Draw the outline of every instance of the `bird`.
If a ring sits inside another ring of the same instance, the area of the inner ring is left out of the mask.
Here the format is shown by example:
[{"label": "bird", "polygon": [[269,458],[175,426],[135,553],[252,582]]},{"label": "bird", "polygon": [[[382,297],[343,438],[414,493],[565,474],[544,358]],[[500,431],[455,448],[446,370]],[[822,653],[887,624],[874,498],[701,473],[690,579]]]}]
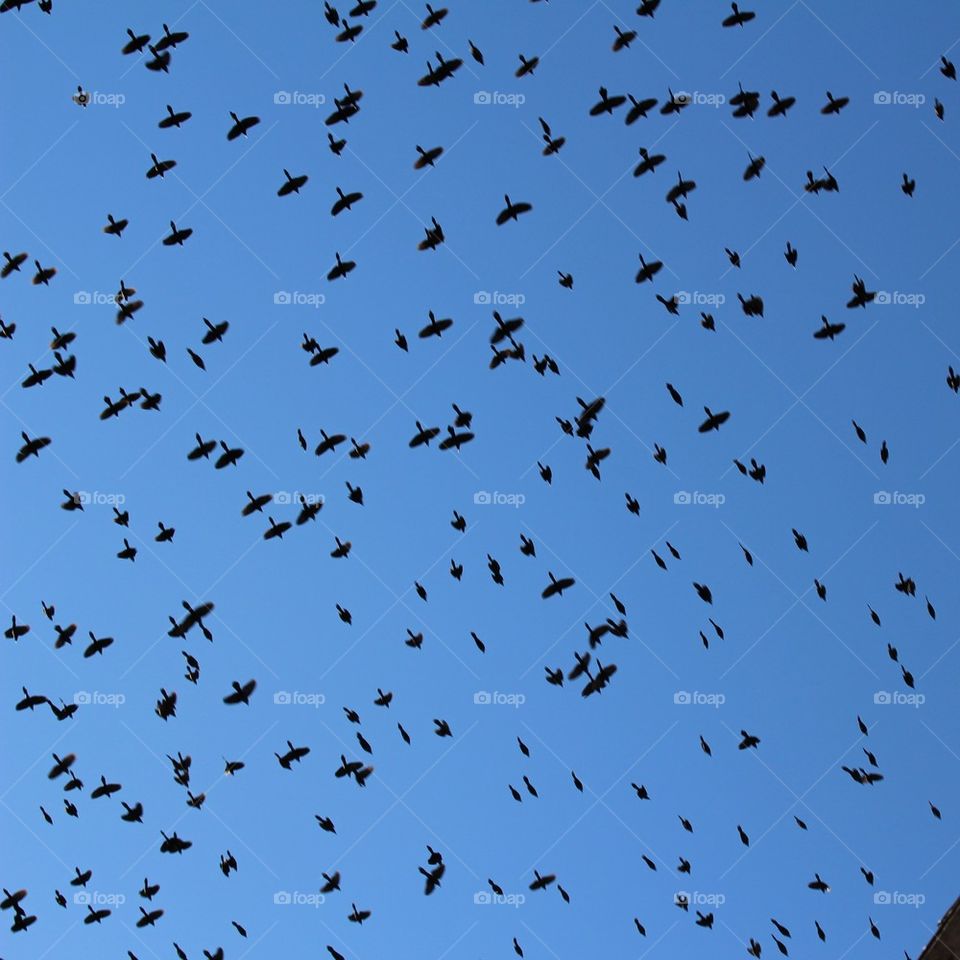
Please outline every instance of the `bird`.
[{"label": "bird", "polygon": [[308,181],[309,177],[305,174],[294,176],[284,167],[283,172],[285,180],[277,191],[279,197],[287,196],[293,193],[298,194]]},{"label": "bird", "polygon": [[514,76],[518,78],[534,74],[535,69],[539,64],[540,59],[539,56],[533,56],[528,59],[523,54],[519,54],[520,65],[515,71]]},{"label": "bird", "polygon": [[363,194],[357,191],[345,194],[338,185],[336,189],[338,198],[331,208],[331,215],[336,216],[344,210],[350,210],[354,204],[363,198]]},{"label": "bird", "polygon": [[102,229],[105,234],[120,237],[129,224],[129,220],[125,219],[116,220],[110,213],[107,216],[108,223]]},{"label": "bird", "polygon": [[545,156],[550,156],[558,154],[566,142],[566,137],[562,136],[554,137],[552,131],[550,124],[542,117],[538,117],[538,121],[541,127],[543,141],[546,145],[541,152]]},{"label": "bird", "polygon": [[590,108],[589,112],[590,116],[599,116],[603,114],[612,114],[614,110],[623,105],[626,101],[626,95],[610,95],[606,87],[601,86],[599,89],[599,100]]},{"label": "bird", "polygon": [[814,880],[808,883],[808,887],[809,889],[825,893],[830,891],[830,887],[821,878],[819,873],[814,874]]},{"label": "bird", "polygon": [[163,32],[163,36],[159,39],[155,45],[157,50],[162,50],[175,47],[184,42],[189,38],[189,33],[182,31],[171,31],[166,23],[162,24]]},{"label": "bird", "polygon": [[523,201],[517,202],[512,202],[509,196],[505,194],[504,199],[504,207],[498,214],[496,218],[496,222],[498,226],[502,225],[510,221],[516,221],[520,215],[528,212],[533,209],[531,204]]},{"label": "bird", "polygon": [[43,267],[38,260],[34,260],[34,265],[37,271],[31,279],[31,283],[35,286],[40,285],[49,286],[49,282],[57,273],[56,267]]},{"label": "bird", "polygon": [[633,30],[624,31],[614,24],[614,29],[616,37],[612,46],[613,53],[621,50],[629,48],[630,44],[637,38],[637,31]]},{"label": "bird", "polygon": [[192,113],[188,111],[175,111],[171,105],[166,105],[167,114],[158,123],[158,127],[161,129],[179,128],[192,117]]},{"label": "bird", "polygon": [[703,407],[704,411],[707,415],[705,420],[701,423],[697,430],[701,433],[706,433],[712,431],[717,431],[729,418],[731,414],[727,411],[723,411],[715,414],[707,407]]},{"label": "bird", "polygon": [[20,268],[24,262],[28,259],[28,255],[25,251],[15,255],[11,255],[8,251],[3,251],[4,262],[2,268],[0,268],[0,278],[5,279],[15,272],[20,272]]},{"label": "bird", "polygon": [[556,595],[561,596],[564,590],[568,589],[575,584],[575,580],[571,577],[565,577],[558,580],[551,571],[549,575],[550,582],[543,590],[541,594],[542,598],[545,599]]},{"label": "bird", "polygon": [[193,233],[193,228],[178,228],[174,221],[170,221],[170,233],[162,239],[162,243],[166,246],[183,246],[185,242]]},{"label": "bird", "polygon": [[736,3],[731,3],[732,14],[725,18],[722,22],[722,26],[726,27],[741,26],[755,18],[756,14],[751,11],[741,11]]},{"label": "bird", "polygon": [[359,924],[361,924],[371,916],[371,910],[358,910],[355,904],[351,904],[351,912],[347,918],[350,921]]},{"label": "bird", "polygon": [[796,104],[796,98],[792,96],[780,97],[776,91],[771,91],[770,95],[773,102],[767,113],[768,117],[786,116],[788,111]]},{"label": "bird", "polygon": [[153,57],[145,62],[145,67],[152,72],[158,72],[169,73],[169,67],[172,60],[172,56],[168,49],[148,43],[147,48]]},{"label": "bird", "polygon": [[260,123],[260,118],[252,115],[241,119],[236,113],[230,111],[229,116],[233,120],[233,124],[227,132],[227,140],[232,141],[242,136],[246,138],[249,132],[252,128]]},{"label": "bird", "polygon": [[237,681],[232,681],[232,692],[223,697],[223,702],[229,705],[242,703],[249,706],[250,698],[256,687],[256,680],[251,680],[242,685]]},{"label": "bird", "polygon": [[158,159],[155,153],[150,154],[152,163],[151,167],[147,170],[146,175],[147,179],[155,179],[157,178],[164,179],[167,172],[176,167],[177,163],[174,159],[162,160]]},{"label": "bird", "polygon": [[556,876],[552,874],[542,875],[536,870],[534,872],[534,879],[529,885],[529,889],[533,891],[541,890],[545,889],[549,886],[556,880]]},{"label": "bird", "polygon": [[852,290],[854,295],[847,303],[847,308],[865,308],[867,304],[873,302],[876,298],[876,291],[866,291],[865,281],[856,275],[852,286]]},{"label": "bird", "polygon": [[427,30],[441,23],[445,19],[449,12],[447,8],[440,8],[436,10],[429,4],[426,4],[427,16],[421,22],[421,30]]},{"label": "bird", "polygon": [[416,148],[418,155],[414,165],[414,169],[421,170],[430,167],[434,167],[438,159],[443,155],[444,149],[442,146],[438,146],[426,149],[417,144]]},{"label": "bird", "polygon": [[749,163],[742,175],[744,181],[749,181],[758,177],[763,169],[766,162],[763,156],[754,157],[748,153]]},{"label": "bird", "polygon": [[830,323],[826,316],[821,315],[821,327],[815,330],[813,334],[815,339],[826,339],[833,340],[846,328],[846,324],[842,323]]},{"label": "bird", "polygon": [[691,100],[686,94],[676,95],[673,93],[672,89],[668,88],[668,100],[663,103],[660,110],[661,115],[669,115],[678,114],[684,109],[690,106]]},{"label": "bird", "polygon": [[848,105],[850,101],[848,97],[843,97],[835,98],[830,91],[826,91],[827,103],[821,109],[821,114],[828,115],[836,115],[840,113],[842,109]]}]

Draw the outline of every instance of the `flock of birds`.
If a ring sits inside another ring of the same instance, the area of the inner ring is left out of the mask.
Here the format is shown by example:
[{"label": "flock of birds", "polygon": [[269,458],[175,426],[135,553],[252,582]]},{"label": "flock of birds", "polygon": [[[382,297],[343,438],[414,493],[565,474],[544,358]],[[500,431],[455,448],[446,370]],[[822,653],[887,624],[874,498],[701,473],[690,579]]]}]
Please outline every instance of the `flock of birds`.
[{"label": "flock of birds", "polygon": [[[612,614],[596,625],[586,624],[585,649],[573,649],[569,663],[544,665],[545,683],[560,689],[576,684],[583,700],[597,699],[618,677],[618,665],[597,650],[609,638],[628,639],[627,605],[611,592]],[[54,755],[46,777],[63,791],[62,811],[39,806],[44,823],[54,826],[59,816],[78,818],[83,801],[117,798],[119,819],[128,825],[151,823],[143,801],[123,796],[123,785],[101,776],[91,784],[80,777],[91,760],[66,752]],[[55,604],[42,599],[42,628],[33,629],[29,616],[13,614],[3,636],[14,643],[51,643],[58,652],[80,641],[83,658],[109,657],[115,639],[88,631],[84,642],[76,624],[61,622]],[[190,33],[163,25],[159,34],[128,30],[117,56],[136,58],[153,74],[175,74],[177,58],[190,56]],[[601,88],[587,111],[590,117],[617,116],[630,126],[653,112],[677,116],[691,106],[690,98],[669,89],[665,99],[635,97]],[[598,480],[611,450],[593,438],[606,399],[576,397],[577,406],[555,418],[562,434],[583,442],[584,467]],[[324,504],[300,494],[292,519],[276,519],[271,513],[274,494],[247,489],[237,505],[242,518],[264,518],[263,540],[274,541],[316,520]],[[77,332],[52,328],[45,363],[31,362],[20,384],[25,391],[41,388],[52,378],[78,379]],[[449,424],[414,423],[407,446],[458,453],[475,440],[473,413],[453,403]],[[14,933],[28,933],[35,923],[49,922],[47,904],[71,909],[62,888],[30,894],[11,881],[0,903]],[[505,317],[495,309],[489,337],[489,369],[527,361],[523,317]],[[377,0],[359,0],[344,11],[325,1],[322,13],[335,43],[357,44],[380,5]],[[331,772],[362,789],[374,775],[373,750],[356,708],[343,707],[346,720],[354,729],[359,759],[342,754]],[[182,445],[188,463],[241,473],[245,450],[197,432]],[[795,97],[771,91],[768,105],[759,91],[740,87],[728,101],[735,117],[788,118],[799,106]],[[303,451],[321,457],[343,451],[357,464],[376,454],[369,441],[323,430],[310,438],[298,427],[295,440]],[[119,387],[104,396],[99,419],[107,422],[136,409],[162,416],[162,394],[145,386]],[[183,602],[183,612],[170,617],[169,637],[187,643],[198,634],[212,642],[213,601]],[[364,92],[345,84],[325,122],[329,151],[342,156],[348,142],[334,132],[362,113]],[[24,687],[14,709],[27,715],[69,723],[83,707]],[[185,355],[200,370],[206,369],[203,353],[224,342],[231,325],[204,319]],[[465,60],[436,52],[416,82],[420,87],[439,87],[454,79]],[[663,198],[681,220],[689,220],[697,182],[678,170]],[[187,806],[200,811],[207,797],[191,785],[191,755],[167,756]],[[417,868],[427,897],[442,889],[447,867],[442,852],[427,845],[424,863]],[[154,904],[161,887],[146,877],[140,890],[138,928],[162,926],[164,909]],[[54,438],[21,432],[12,454],[18,464],[45,460]],[[509,229],[534,212],[532,203],[504,193],[502,207],[489,213],[494,225]],[[871,787],[885,779],[874,752],[863,747],[864,763],[840,768],[854,784]],[[118,326],[133,321],[145,302],[122,279],[113,298]],[[258,680],[239,678],[219,696],[225,708],[245,707],[257,696]],[[340,351],[304,332],[301,347],[311,368],[334,363]],[[293,771],[311,754],[310,746],[286,740],[272,753],[280,770]],[[422,35],[454,29],[456,17],[446,8],[427,4],[419,27]],[[223,134],[231,142],[255,136],[260,117],[230,112]],[[123,534],[130,526],[130,513],[114,505],[112,521],[121,530],[116,558],[135,564],[139,551]],[[690,427],[702,435],[721,431],[734,414],[706,406]],[[757,13],[734,4],[718,24],[722,29],[759,30]],[[808,170],[802,191],[814,195],[840,191],[837,177],[825,166],[820,174]],[[336,219],[364,201],[364,194],[335,185],[329,214]],[[192,113],[164,103],[157,128],[190,132]],[[0,278],[10,283],[29,270],[29,253],[4,251]],[[541,598],[559,598],[576,586],[574,577],[546,570]],[[853,276],[847,310],[868,309],[878,296],[860,276]],[[157,852],[177,856],[189,852],[193,842],[174,831],[158,831]],[[428,171],[443,161],[444,146],[417,146],[410,152],[414,169]],[[301,194],[311,177],[283,168],[276,194],[281,199]],[[446,242],[445,228],[433,217],[415,242],[420,251],[434,251]],[[177,719],[178,692],[161,687],[153,711],[165,724]],[[443,338],[455,321],[429,311],[416,339]],[[151,154],[145,178],[158,181],[175,174],[177,159]],[[544,157],[559,155],[568,140],[540,117]],[[191,686],[201,684],[201,653],[183,648],[183,677]],[[358,264],[336,252],[325,275],[331,283],[349,278]],[[636,285],[654,284],[665,264],[640,254]],[[534,871],[529,890],[555,888],[566,904],[572,897],[554,874]],[[634,177],[653,175],[668,158],[642,147]],[[45,288],[57,282],[57,267],[33,258],[32,285]],[[667,541],[649,552],[660,571],[681,560],[679,548]],[[790,927],[774,918],[768,936],[780,954],[790,956]],[[824,317],[811,332],[814,339],[832,341],[843,334],[847,324]],[[851,107],[850,98],[827,91],[818,112],[832,118]],[[194,229],[171,221],[162,245],[177,248],[189,243]],[[764,317],[763,296],[738,293],[739,306],[746,317]],[[611,45],[615,54],[630,47],[641,30],[616,25]],[[761,485],[767,480],[766,464],[733,460],[739,473]],[[533,354],[531,368],[541,377],[562,375],[555,358]],[[892,643],[886,649],[906,688],[914,689],[916,680]],[[520,53],[514,73],[518,79],[535,74],[541,56]],[[121,240],[130,219],[107,213],[103,233]],[[80,867],[60,885],[82,890],[92,881],[94,869]],[[704,649],[724,637],[724,627],[712,617],[699,638]],[[68,512],[84,512],[82,493],[65,488],[59,507]],[[164,341],[147,337],[150,356],[163,365],[174,361]],[[85,925],[109,923],[111,908],[87,904]],[[520,787],[506,785],[516,803],[539,794],[527,774]],[[762,176],[766,158],[750,155],[741,180],[748,182]],[[358,926],[375,919],[373,908],[352,905],[346,919]],[[901,573],[890,588],[907,597],[916,597],[917,582]],[[642,22],[660,14],[661,0],[643,0],[635,12]],[[487,568],[494,585],[507,583],[499,559],[487,552]],[[341,891],[341,872],[322,873],[321,894]],[[397,30],[388,46],[396,54],[409,55],[413,42]],[[328,556],[343,560],[351,554],[352,542],[335,537]],[[238,859],[227,849],[220,855],[219,869],[227,878],[238,869]],[[677,294],[654,297],[669,314],[678,315],[683,304]],[[762,737],[741,729],[740,751],[760,750]],[[158,519],[155,543],[174,543],[175,528]],[[708,583],[692,582],[697,597],[712,611],[713,593]],[[535,539],[520,533],[519,552],[527,558],[537,558]],[[448,720],[436,717],[432,732],[441,739],[456,736]],[[0,12],[27,12],[32,0],[3,0]],[[560,287],[573,291],[575,275],[562,265],[555,269]],[[246,761],[224,758],[224,776],[242,776]],[[817,872],[805,884],[813,892],[828,893],[830,885]],[[787,240],[783,255],[789,268],[798,269],[799,251]],[[13,341],[18,323],[0,319],[0,340]],[[464,54],[483,68],[486,56],[471,39]],[[957,80],[954,64],[944,55],[939,72],[948,83]],[[468,518],[455,509],[449,522],[455,532],[466,533]],[[374,706],[388,711],[394,693],[377,688]],[[347,482],[348,501],[363,506],[363,488]],[[713,928],[715,915],[695,909],[697,927]],[[664,388],[677,407],[686,407],[680,389],[667,382]],[[908,198],[915,196],[916,180],[904,171],[901,189]],[[406,334],[395,328],[393,342],[404,354],[411,348]],[[419,651],[425,635],[407,630],[406,646]],[[798,551],[810,550],[806,534],[794,528],[793,541]],[[336,834],[332,818],[317,813],[318,829]],[[699,321],[705,331],[716,331],[715,317],[703,310]],[[548,486],[554,480],[551,466],[537,461],[540,477]],[[226,951],[220,945],[202,951],[207,960],[222,960]],[[947,388],[960,393],[960,375],[948,367]],[[639,801],[652,801],[646,784],[630,784]],[[746,951],[759,960],[764,944],[751,936]],[[354,622],[350,609],[337,603],[337,616],[345,625]],[[626,511],[639,514],[640,499],[627,491]],[[741,268],[741,253],[723,249],[732,269]],[[464,565],[451,559],[449,573],[458,582],[464,574]],[[860,443],[868,444],[866,431],[855,420],[851,426]],[[681,855],[675,872],[690,875],[692,863]],[[656,443],[653,458],[665,466],[668,450]],[[890,451],[885,439],[877,449],[882,464],[888,463]],[[90,97],[81,85],[73,99],[84,108]],[[816,596],[826,602],[827,585],[816,579]],[[711,744],[701,735],[699,747],[706,756],[713,756]],[[410,745],[412,735],[398,722],[399,739]],[[50,15],[53,0],[38,0],[37,8]],[[871,730],[858,715],[855,724],[864,738]],[[942,122],[945,106],[937,97],[933,112]],[[479,654],[486,652],[484,640],[470,632]],[[879,940],[882,934],[871,916],[868,932]],[[749,848],[750,836],[738,825],[739,842]],[[687,914],[691,905],[682,895],[674,904]],[[634,916],[635,931],[646,937],[645,922]],[[426,602],[427,587],[416,581],[415,593]],[[941,820],[940,807],[928,800],[931,817]],[[926,614],[936,620],[934,603],[925,598]],[[512,951],[523,958],[524,946],[514,937]],[[503,897],[503,888],[490,878],[491,893]],[[750,550],[741,544],[745,564],[755,563]],[[828,934],[817,920],[815,934],[823,942]],[[248,937],[244,924],[233,920],[237,935]],[[573,787],[582,794],[584,783],[572,772]],[[345,960],[340,951],[327,945],[332,960]],[[880,628],[880,615],[868,606],[870,620]],[[518,736],[519,751],[529,757],[530,747]],[[693,824],[681,815],[681,828],[692,834]],[[188,953],[174,941],[179,960],[188,960]],[[867,883],[873,886],[873,872],[860,868]],[[644,855],[645,867],[656,871],[657,863]],[[808,825],[795,816],[797,829]]]}]

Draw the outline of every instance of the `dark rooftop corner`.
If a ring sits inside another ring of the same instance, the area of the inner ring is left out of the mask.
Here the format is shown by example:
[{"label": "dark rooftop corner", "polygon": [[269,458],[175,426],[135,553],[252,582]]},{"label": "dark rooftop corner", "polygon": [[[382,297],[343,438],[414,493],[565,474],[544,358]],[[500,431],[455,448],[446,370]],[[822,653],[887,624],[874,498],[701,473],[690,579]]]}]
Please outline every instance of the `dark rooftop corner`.
[{"label": "dark rooftop corner", "polygon": [[922,952],[917,960],[958,960],[960,956],[960,897],[949,908],[941,919],[936,932]]}]

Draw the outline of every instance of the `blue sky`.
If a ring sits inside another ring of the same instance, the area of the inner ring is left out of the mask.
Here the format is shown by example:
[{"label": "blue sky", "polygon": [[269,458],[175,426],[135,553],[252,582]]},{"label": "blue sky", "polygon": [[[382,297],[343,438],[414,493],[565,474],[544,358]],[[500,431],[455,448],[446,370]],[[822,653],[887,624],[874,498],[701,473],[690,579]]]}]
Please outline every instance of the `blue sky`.
[{"label": "blue sky", "polygon": [[[960,14],[936,4],[877,3],[864,12],[815,0],[762,4],[744,29],[723,30],[724,3],[665,1],[653,20],[636,17],[633,4],[452,0],[442,25],[424,33],[420,6],[381,0],[356,45],[337,44],[318,4],[294,3],[282,12],[198,0],[133,11],[116,4],[10,12],[0,20],[3,54],[17,89],[5,99],[0,218],[3,249],[31,254],[21,274],[2,281],[3,355],[4,613],[33,628],[17,645],[5,640],[4,878],[40,919],[27,934],[1,934],[6,958],[56,956],[62,949],[146,958],[224,948],[228,958],[333,947],[345,956],[510,957],[515,936],[529,959],[607,951],[625,957],[740,953],[754,936],[772,956],[770,916],[791,928],[790,954],[860,958],[903,949],[915,957],[956,895],[958,828],[956,398],[943,383],[949,364],[959,369],[952,279],[956,266],[957,88],[938,68],[960,37]],[[627,606],[629,639],[606,636],[596,655],[619,670],[600,697],[546,684],[544,667],[570,669],[592,626],[613,615],[611,589]],[[696,102],[678,117],[588,117],[600,86],[639,98],[689,91]],[[119,53],[127,27],[159,37],[162,21],[190,33],[164,76]],[[473,413],[476,438],[459,453],[407,448],[417,422],[446,428],[453,403]],[[591,442],[611,449],[599,483],[583,468],[585,446],[556,425],[597,395],[607,398]],[[29,366],[50,367],[49,327],[76,331],[77,378],[21,390]],[[527,361],[489,370],[492,299],[505,317],[522,315]],[[55,905],[76,867],[94,870],[88,892],[115,909],[99,928],[82,925],[83,904]],[[183,601],[214,601],[213,641],[165,636]],[[331,130],[349,142],[339,158],[327,149],[325,119],[345,84],[364,91],[361,114]],[[52,753],[77,753],[79,820],[63,814],[61,784],[46,779]],[[325,498],[317,522],[265,543],[266,515],[294,520],[294,493]],[[356,728],[372,743],[375,771],[364,790],[332,776],[342,752],[357,759]],[[162,393],[160,413],[134,409],[101,423],[102,398],[121,387]],[[196,433],[246,450],[235,469],[186,461]],[[370,442],[367,461],[311,453],[323,429]],[[13,713],[22,688],[83,705],[61,724],[48,709]],[[202,811],[188,809],[165,756],[192,755],[191,789],[208,794]],[[434,52],[467,59],[438,90],[416,86]],[[143,877],[161,885],[157,928],[135,930]],[[121,328],[108,301],[123,279],[146,305]],[[427,843],[443,853],[448,872],[433,897],[421,893]],[[697,182],[683,223],[663,198],[679,171]],[[862,312],[844,309],[855,273],[884,295]],[[864,746],[875,754],[886,780],[859,787],[840,768],[865,766]],[[57,652],[41,599],[78,632],[73,646]],[[20,431],[54,438],[37,460],[15,465]],[[754,120],[731,117],[738,83],[763,95]],[[805,172],[828,166],[840,193],[804,194]],[[302,334],[341,351],[327,367],[309,368]],[[494,225],[505,193],[534,206],[518,223]],[[555,874],[572,899],[527,890],[535,869]],[[231,681],[258,680],[250,707],[222,705]],[[541,157],[539,116],[567,140],[558,157]],[[631,176],[641,145],[668,158],[655,175]],[[261,118],[246,140],[227,142],[231,111]],[[289,739],[312,753],[289,773],[273,759]],[[653,284],[634,285],[639,252],[666,264]],[[719,433],[697,434],[702,407],[733,412]],[[178,692],[177,717],[165,723],[152,712],[161,687]],[[161,829],[194,841],[182,858],[159,854]],[[441,339],[417,339],[429,311],[455,321]],[[540,600],[550,570],[578,581],[563,597]],[[766,118],[770,89],[798,98],[787,118]],[[263,517],[241,518],[246,492],[275,494]],[[103,657],[81,658],[87,631],[117,640]],[[434,170],[415,172],[416,144],[446,149]],[[195,231],[182,249],[159,245],[170,220]],[[812,339],[822,314],[848,327],[834,343]],[[203,318],[231,324],[223,343],[202,347]],[[310,178],[299,196],[277,198],[285,169]],[[194,116],[181,130],[158,130],[167,103]],[[343,891],[317,901],[321,871],[341,870]],[[767,465],[763,487],[736,472],[733,457]],[[447,242],[433,253],[416,250],[434,216]],[[30,286],[33,257],[59,271],[48,288]],[[336,251],[359,265],[346,280],[326,281]],[[151,153],[178,164],[162,181],[145,179]],[[735,294],[763,296],[765,318],[744,317]],[[143,825],[121,823],[119,799],[145,804]],[[613,54],[614,24],[639,31],[630,49]],[[63,487],[86,495],[83,513],[58,509]],[[114,799],[88,797],[101,775],[124,786]],[[364,200],[332,219],[337,185]],[[201,660],[200,685],[186,683],[181,648]],[[821,116],[826,90],[851,100],[839,116]],[[131,220],[121,239],[100,232],[108,213]],[[542,58],[534,76],[514,78],[519,53]],[[561,374],[540,379],[530,362],[548,352]],[[911,692],[886,652],[889,642],[916,679]],[[742,182],[749,153],[767,159],[759,180]],[[351,901],[374,912],[362,929],[346,921]],[[476,902],[490,877],[511,902]],[[892,589],[899,570],[918,582],[914,599]],[[140,550],[133,565],[115,558],[125,535]],[[758,751],[737,751],[741,728],[762,738]],[[330,559],[335,535],[354,544],[349,559]],[[229,848],[240,870],[224,879],[216,864]],[[177,529],[173,544],[153,542],[158,520]],[[148,355],[148,335],[167,344],[166,365]],[[492,584],[486,554],[500,560],[506,585]],[[129,532],[112,523],[112,503],[130,511]],[[689,300],[671,318],[654,295]],[[223,756],[247,763],[233,780],[222,775]],[[712,931],[694,926],[694,908],[715,913]],[[395,28],[410,39],[406,56],[388,48]],[[827,896],[806,889],[816,871],[833,887]],[[372,705],[378,686],[395,694],[389,710]],[[433,736],[434,717],[450,722],[452,739]],[[320,832],[313,814],[331,816],[338,834]],[[918,182],[912,199],[898,189],[904,171]],[[346,482],[363,487],[364,506],[348,501]],[[782,258],[788,239],[800,253],[795,271]],[[408,630],[425,634],[421,651],[403,645]],[[449,527],[454,508],[468,519],[465,535]],[[715,314],[716,333],[700,328],[700,308]],[[519,554],[520,534],[533,538],[536,558]],[[71,101],[78,85],[93,95],[87,109]],[[484,67],[468,58],[468,38],[484,52]],[[626,512],[624,491],[640,499],[639,517]],[[691,582],[711,586],[709,609]]]}]

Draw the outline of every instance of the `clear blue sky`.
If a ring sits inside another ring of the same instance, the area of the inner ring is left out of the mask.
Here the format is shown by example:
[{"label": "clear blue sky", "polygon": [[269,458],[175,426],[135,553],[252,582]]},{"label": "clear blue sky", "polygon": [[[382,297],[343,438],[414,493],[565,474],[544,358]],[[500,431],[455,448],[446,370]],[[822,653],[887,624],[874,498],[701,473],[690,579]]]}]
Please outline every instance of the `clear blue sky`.
[{"label": "clear blue sky", "polygon": [[[337,44],[319,3],[170,2],[160,5],[58,3],[48,18],[34,4],[0,18],[6,91],[0,193],[1,248],[31,254],[21,273],[0,282],[2,317],[17,333],[3,342],[4,617],[31,624],[29,636],[4,644],[3,886],[26,889],[38,922],[27,934],[0,933],[3,957],[172,957],[174,940],[193,958],[222,945],[228,957],[317,956],[328,942],[346,957],[510,957],[515,936],[528,958],[741,956],[751,936],[773,957],[770,916],[791,928],[791,957],[916,956],[958,891],[957,398],[943,383],[949,364],[960,370],[955,312],[959,95],[938,64],[960,39],[960,13],[943,4],[762,2],[744,29],[721,29],[725,3],[664,1],[654,20],[637,18],[633,2],[453,1],[441,26],[421,31],[422,6],[381,0],[356,45]],[[583,700],[578,683],[548,686],[543,668],[571,668],[591,626],[614,614],[610,589],[626,603],[630,638],[605,637],[596,655],[620,668],[602,695]],[[588,117],[598,86],[663,102],[668,88],[700,94],[679,117]],[[297,507],[277,502],[251,520],[240,515],[247,491],[324,496],[318,521],[265,543],[266,513],[292,521]],[[504,317],[522,315],[527,361],[488,370],[491,311],[478,292],[502,294]],[[165,76],[120,53],[127,27],[159,37],[162,21],[190,33]],[[476,439],[459,453],[407,448],[417,422],[446,428],[453,403],[473,413]],[[82,926],[83,905],[56,906],[76,867],[94,870],[88,891],[125,899],[99,928]],[[29,366],[50,367],[49,327],[76,331],[77,376],[21,390]],[[583,467],[585,446],[556,425],[604,395],[593,446],[611,447],[599,484]],[[376,769],[365,789],[333,777],[341,753],[362,758],[342,706],[358,710]],[[165,635],[183,600],[215,602],[213,641]],[[361,114],[332,130],[349,141],[340,158],[328,151],[324,121],[345,83],[364,92]],[[74,751],[84,787],[77,821],[65,816],[50,754]],[[54,699],[92,695],[71,721],[13,709],[23,687]],[[101,423],[102,398],[121,387],[162,392],[161,412],[134,409]],[[185,460],[196,433],[247,451],[228,471]],[[693,302],[671,318],[654,298],[684,291],[715,299],[716,332],[703,331]],[[367,461],[311,452],[323,429],[370,442]],[[190,810],[165,758],[180,751],[193,757],[191,789],[208,794],[202,811]],[[440,89],[416,86],[435,50],[466,62]],[[448,863],[440,891],[425,899],[419,873],[429,842]],[[157,928],[135,930],[143,877],[161,885]],[[108,302],[122,278],[146,306],[121,328]],[[679,171],[698,182],[683,223],[663,198]],[[310,897],[334,867],[344,888],[318,905],[274,903],[278,892]],[[763,96],[755,119],[734,119],[728,102],[739,82]],[[854,274],[894,302],[845,310]],[[73,645],[57,652],[40,601],[56,604],[55,623],[78,625]],[[840,767],[868,766],[862,747],[874,752],[886,780],[860,787]],[[54,438],[38,459],[15,465],[20,431]],[[327,367],[309,368],[302,333],[341,351]],[[534,204],[518,224],[494,225],[504,194]],[[527,890],[534,869],[555,874],[572,899]],[[538,115],[568,140],[558,157],[542,157]],[[258,680],[250,707],[223,705],[231,680]],[[803,194],[806,170],[835,174],[840,193]],[[921,705],[881,702],[908,693],[887,642],[914,676]],[[227,142],[231,111],[262,118],[246,140]],[[641,145],[669,158],[655,174],[631,176]],[[455,322],[439,341],[416,338],[430,310]],[[653,284],[634,285],[638,252],[666,264]],[[164,724],[152,711],[161,687],[179,693],[177,716]],[[702,406],[733,413],[717,434],[698,435]],[[274,760],[288,739],[312,752],[290,773]],[[194,841],[182,858],[159,854],[160,829]],[[563,597],[540,600],[549,570],[578,581]],[[490,877],[522,905],[474,903]],[[770,89],[798,98],[787,118],[766,118]],[[414,172],[415,145],[447,149],[434,170]],[[117,640],[101,658],[82,659],[88,630]],[[439,251],[415,249],[434,215],[447,236]],[[277,198],[285,169],[311,178],[298,197]],[[170,219],[195,231],[182,249],[161,246]],[[834,343],[812,339],[822,314],[848,327]],[[203,318],[231,324],[223,343],[202,347]],[[365,195],[352,210],[331,218],[336,186]],[[181,130],[158,130],[167,103],[194,116]],[[83,514],[59,510],[62,488],[91,494]],[[768,467],[763,487],[731,466],[752,456]],[[325,280],[337,251],[359,265],[346,280]],[[163,181],[145,179],[151,153],[178,163]],[[30,286],[33,258],[58,269],[48,288]],[[762,295],[765,318],[744,317],[736,293]],[[145,804],[143,825],[121,823],[120,799]],[[639,32],[630,49],[612,53],[613,23]],[[826,89],[851,101],[839,116],[821,116]],[[124,786],[114,799],[89,798],[101,775]],[[201,660],[200,685],[185,681],[182,648]],[[561,370],[541,380],[530,359],[547,351]],[[121,239],[100,232],[108,213],[131,220]],[[542,57],[534,76],[514,78],[519,54]],[[749,153],[767,158],[759,180],[742,182]],[[109,498],[123,498],[131,530],[113,525]],[[912,600],[892,589],[899,570],[918,583]],[[347,921],[351,900],[374,914],[361,928]],[[116,559],[124,535],[140,550],[134,564]],[[330,559],[335,535],[354,544],[349,559]],[[741,728],[762,738],[758,751],[736,749]],[[221,775],[224,755],[248,765],[234,780]],[[148,355],[147,336],[166,342],[166,365]],[[506,586],[491,583],[486,554],[501,561]],[[173,543],[154,543],[158,520],[177,528]],[[695,927],[695,907],[715,912],[713,931]],[[240,864],[227,880],[217,866],[227,848]],[[827,896],[806,889],[816,871],[833,887]],[[389,711],[372,705],[378,686],[395,694]],[[395,28],[410,39],[406,56],[389,48]],[[85,110],[70,100],[78,85],[95,95]],[[475,504],[483,490],[522,504]],[[452,740],[433,735],[433,717],[450,722]],[[407,629],[425,634],[421,651],[404,646]],[[363,507],[347,500],[346,482],[363,487]],[[337,836],[319,831],[314,813],[332,817]],[[712,608],[697,598],[692,581],[711,586]],[[520,533],[534,539],[536,558],[519,554]],[[788,239],[800,253],[795,271],[782,257]],[[678,890],[693,896],[687,915],[672,904]],[[467,517],[466,534],[450,529],[452,509]],[[912,199],[899,190],[904,171],[917,181]],[[469,59],[468,37],[484,52],[484,67]],[[640,499],[639,517],[626,512],[624,491]]]}]

